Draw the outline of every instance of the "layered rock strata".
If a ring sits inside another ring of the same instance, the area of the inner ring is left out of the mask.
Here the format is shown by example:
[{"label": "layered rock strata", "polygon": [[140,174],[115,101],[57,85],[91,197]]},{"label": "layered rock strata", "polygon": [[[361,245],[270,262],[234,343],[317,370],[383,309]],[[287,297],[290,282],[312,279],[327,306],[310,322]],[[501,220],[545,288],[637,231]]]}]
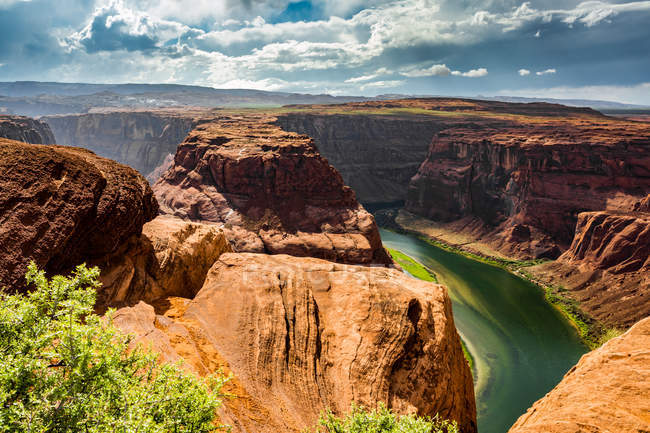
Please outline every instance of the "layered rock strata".
[{"label": "layered rock strata", "polygon": [[579,214],[574,238],[571,246],[556,262],[544,264],[533,268],[533,272],[549,284],[560,284],[568,290],[567,295],[579,301],[582,308],[593,317],[607,325],[624,329],[647,316],[650,309],[650,213],[640,212],[587,212]]},{"label": "layered rock strata", "polygon": [[339,414],[347,412],[352,401],[372,406],[382,400],[399,413],[435,414],[458,421],[463,432],[476,432],[473,383],[453,321],[450,300],[444,287],[410,278],[395,269],[343,265],[317,259],[279,255],[239,254],[225,253],[213,266],[202,288],[192,301],[171,298],[152,307],[142,303],[117,311],[116,323],[150,342],[170,360],[184,358],[197,373],[206,374],[221,368],[235,375],[228,390],[239,397],[225,402],[226,407],[222,416],[238,432],[300,431],[314,424],[322,410],[329,408]]},{"label": "layered rock strata", "polygon": [[273,123],[276,118],[263,116],[225,116],[211,122],[198,125],[178,148],[173,165],[153,186],[163,213],[174,215],[188,220],[220,223],[236,251],[318,257],[338,262],[368,264],[374,263],[387,264],[392,262],[384,249],[373,217],[357,202],[353,191],[343,183],[341,176],[318,152],[309,137],[283,131]]},{"label": "layered rock strata", "polygon": [[27,117],[19,116],[14,116],[0,115],[0,138],[3,138],[35,144],[56,144],[55,138],[48,124],[38,120]]},{"label": "layered rock strata", "polygon": [[133,169],[100,157],[87,150],[69,147],[34,145],[0,138],[0,170],[3,174],[0,192],[0,286],[18,288],[24,285],[24,274],[28,263],[32,260],[40,267],[52,272],[62,272],[81,262],[113,253],[134,234],[139,234],[144,223],[156,215],[158,206],[148,182]]},{"label": "layered rock strata", "polygon": [[58,143],[86,148],[104,157],[109,158],[134,168],[144,175],[148,175],[161,165],[169,153],[175,153],[177,147],[196,123],[196,113],[179,109],[175,112],[170,110],[150,111],[116,111],[69,115],[47,116],[42,119],[51,126]]},{"label": "layered rock strata", "polygon": [[611,340],[600,348],[583,356],[576,366],[569,371],[559,385],[537,402],[514,424],[508,433],[580,433],[603,432],[641,432],[650,431],[650,318],[646,318],[635,325],[623,335]]},{"label": "layered rock strata", "polygon": [[477,217],[489,228],[496,229],[490,235],[503,251],[513,256],[525,258],[556,257],[571,244],[579,212],[594,210],[628,211],[632,209],[635,203],[650,192],[650,130],[646,125],[604,118],[588,117],[583,119],[539,120],[498,128],[455,129],[441,132],[433,139],[428,156],[411,182],[406,206],[409,211],[436,220],[451,221],[469,217]]}]

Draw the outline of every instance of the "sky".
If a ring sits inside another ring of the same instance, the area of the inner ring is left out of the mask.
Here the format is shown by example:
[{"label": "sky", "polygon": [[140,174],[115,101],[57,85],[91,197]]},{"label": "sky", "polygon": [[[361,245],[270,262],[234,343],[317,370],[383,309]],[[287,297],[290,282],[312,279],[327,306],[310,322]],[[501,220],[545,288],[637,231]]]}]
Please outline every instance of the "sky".
[{"label": "sky", "polygon": [[598,99],[650,105],[650,1],[492,0],[145,0],[0,0],[0,81],[22,80],[101,83],[169,83],[341,95],[415,94],[471,96],[488,95]]}]

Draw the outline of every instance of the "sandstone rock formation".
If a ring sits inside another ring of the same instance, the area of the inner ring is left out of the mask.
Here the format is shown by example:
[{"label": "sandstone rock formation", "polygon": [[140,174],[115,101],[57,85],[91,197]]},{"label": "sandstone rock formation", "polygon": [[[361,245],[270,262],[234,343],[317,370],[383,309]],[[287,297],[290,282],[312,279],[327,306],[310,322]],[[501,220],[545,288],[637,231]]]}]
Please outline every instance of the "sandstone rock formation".
[{"label": "sandstone rock formation", "polygon": [[2,138],[36,144],[55,144],[56,142],[53,134],[49,126],[45,123],[28,117],[18,116],[12,116],[0,115],[0,138]]},{"label": "sandstone rock formation", "polygon": [[650,309],[650,213],[638,212],[586,212],[579,214],[574,238],[571,246],[556,262],[544,264],[533,268],[533,272],[550,284],[561,284],[569,290],[568,295],[579,301],[583,309],[596,319],[608,325],[625,329],[637,321],[647,316]]},{"label": "sandstone rock formation", "polygon": [[65,145],[78,146],[91,150],[99,155],[133,167],[144,175],[148,175],[162,164],[168,154],[175,153],[177,146],[194,126],[196,113],[178,108],[178,110],[140,111],[118,111],[68,115],[47,116],[42,118],[51,126],[58,143]]},{"label": "sandstone rock formation", "polygon": [[98,295],[98,305],[102,307],[137,303],[139,301],[151,302],[171,296],[193,298],[202,286],[209,270],[222,253],[232,251],[223,233],[216,226],[189,222],[168,216],[160,216],[142,226],[142,235],[134,236],[117,251],[92,263],[103,269],[100,277],[102,287]]},{"label": "sandstone rock formation", "polygon": [[228,238],[236,251],[259,252],[317,257],[339,262],[368,264],[373,263],[388,264],[392,262],[382,245],[374,218],[356,201],[353,191],[343,183],[341,176],[317,151],[308,137],[286,132],[273,124],[274,117],[248,115],[225,117],[197,126],[178,148],[173,167],[164,174],[153,187],[163,212],[191,220],[221,223]]},{"label": "sandstone rock formation", "polygon": [[495,243],[501,243],[501,250],[512,256],[527,258],[545,257],[554,258],[567,248],[572,240],[578,212],[590,210],[630,211],[636,202],[650,192],[650,128],[644,124],[611,119],[603,116],[587,116],[576,118],[558,119],[554,117],[518,119],[497,127],[487,125],[442,131],[433,139],[428,157],[412,180],[406,207],[409,211],[437,220],[448,221],[477,216],[488,228],[497,229],[491,235]]},{"label": "sandstone rock formation", "polygon": [[296,432],[314,424],[321,410],[329,408],[338,413],[347,412],[352,401],[370,405],[382,400],[399,413],[437,414],[458,421],[463,432],[476,432],[473,383],[453,321],[450,300],[444,287],[410,278],[395,269],[344,265],[312,258],[300,258],[283,255],[235,254],[222,254],[210,271],[203,287],[192,301],[172,297],[151,307],[143,303],[118,310],[116,320],[118,325],[141,336],[141,341],[150,342],[169,359],[184,358],[192,369],[203,374],[222,368],[235,375],[228,390],[239,397],[226,402],[223,418],[234,426],[234,432]]},{"label": "sandstone rock formation", "polygon": [[158,207],[151,189],[145,179],[132,169],[100,157],[86,150],[71,147],[34,145],[0,138],[0,170],[3,174],[0,196],[0,286],[19,288],[24,285],[24,274],[29,260],[34,260],[40,267],[52,272],[61,272],[84,261],[112,253],[132,235],[140,233],[143,224],[155,216]]},{"label": "sandstone rock formation", "polygon": [[635,325],[623,335],[611,340],[600,348],[582,357],[578,364],[569,371],[560,384],[544,397],[538,401],[514,424],[508,433],[577,433],[608,432],[643,432],[650,431],[650,318],[646,318]]}]

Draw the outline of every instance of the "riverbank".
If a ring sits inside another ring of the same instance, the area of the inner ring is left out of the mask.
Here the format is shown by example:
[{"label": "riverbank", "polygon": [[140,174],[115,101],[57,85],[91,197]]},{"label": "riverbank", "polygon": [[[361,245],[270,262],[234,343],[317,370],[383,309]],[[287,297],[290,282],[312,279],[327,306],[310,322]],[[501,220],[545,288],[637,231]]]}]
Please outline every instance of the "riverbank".
[{"label": "riverbank", "polygon": [[445,250],[486,264],[504,269],[533,284],[541,290],[547,302],[560,312],[576,330],[580,338],[587,347],[594,350],[608,340],[621,334],[620,330],[608,327],[596,320],[580,308],[579,302],[565,295],[568,291],[560,284],[550,284],[535,274],[535,267],[552,261],[543,259],[539,260],[519,260],[505,256],[488,245],[481,243],[479,239],[471,233],[458,233],[447,227],[414,215],[404,211],[400,211],[387,229],[399,233],[410,234],[431,245]]},{"label": "riverbank", "polygon": [[455,324],[459,334],[472,358],[479,428],[482,433],[504,433],[531,404],[552,389],[588,349],[581,341],[576,331],[557,309],[544,300],[543,293],[532,283],[499,266],[494,266],[433,245],[414,234],[400,233],[379,228],[382,240],[386,247],[399,251],[435,274],[440,284],[446,285],[452,304]]}]

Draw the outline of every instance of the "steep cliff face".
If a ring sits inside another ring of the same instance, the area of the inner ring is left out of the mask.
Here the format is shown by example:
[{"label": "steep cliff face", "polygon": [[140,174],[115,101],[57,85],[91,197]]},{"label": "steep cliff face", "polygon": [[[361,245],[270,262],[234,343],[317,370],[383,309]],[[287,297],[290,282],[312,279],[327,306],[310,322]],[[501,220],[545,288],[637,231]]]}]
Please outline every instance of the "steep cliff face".
[{"label": "steep cliff face", "polygon": [[167,359],[184,358],[194,370],[203,374],[222,368],[235,375],[228,390],[239,397],[226,402],[223,419],[233,425],[235,432],[296,432],[313,425],[322,410],[329,408],[338,414],[347,412],[352,402],[373,405],[382,400],[399,413],[438,414],[458,421],[463,432],[476,432],[476,426],[472,379],[454,326],[449,297],[444,287],[409,278],[397,270],[343,265],[317,259],[277,255],[223,254],[211,269],[202,289],[191,302],[174,298],[164,301],[165,308],[157,307],[158,312],[143,303],[117,311],[116,323],[154,343]]},{"label": "steep cliff face", "polygon": [[[436,220],[451,221],[470,216],[477,217],[489,227],[498,229],[491,235],[502,248],[521,257],[557,257],[572,241],[578,213],[590,210],[631,210],[636,202],[650,191],[650,129],[642,124],[588,117],[583,119],[547,120],[534,120],[527,124],[519,123],[500,128],[484,127],[448,130],[440,133],[433,139],[428,156],[411,182],[406,208],[410,211]],[[510,248],[512,243],[525,245],[526,248]]]},{"label": "steep cliff face", "polygon": [[173,167],[165,173],[153,187],[163,212],[191,220],[224,224],[224,229],[235,250],[240,251],[317,257],[345,263],[376,263],[387,264],[392,262],[384,249],[373,217],[356,201],[353,191],[343,183],[341,176],[317,151],[309,137],[283,131],[273,124],[275,117],[249,115],[245,117],[224,117],[198,126],[178,148]]},{"label": "steep cliff face", "polygon": [[549,433],[634,432],[650,432],[650,317],[638,323],[622,336],[611,340],[600,348],[582,357],[578,364],[569,371],[560,384],[544,397],[538,401],[514,424],[508,433]]},{"label": "steep cliff face", "polygon": [[3,175],[0,182],[0,285],[19,289],[24,283],[24,274],[30,259],[40,267],[52,272],[61,272],[84,261],[113,253],[131,236],[140,232],[144,223],[156,215],[158,207],[148,182],[133,169],[100,157],[84,149],[59,146],[44,146],[0,139],[0,171]]},{"label": "steep cliff face", "polygon": [[341,174],[345,183],[355,191],[358,200],[364,204],[403,203],[407,195],[409,182],[426,156],[432,136],[445,126],[444,122],[421,116],[404,116],[400,117],[359,115],[323,115],[303,113],[289,113],[278,117],[277,124],[287,131],[292,131],[312,137],[319,151]]},{"label": "steep cliff face", "polygon": [[194,115],[179,110],[176,114],[166,111],[122,111],[73,115],[51,116],[43,118],[51,127],[58,144],[77,146],[91,150],[99,155],[130,166],[144,175],[148,175],[163,163],[168,154],[175,153],[177,145],[182,141],[195,124]]},{"label": "steep cliff face", "polygon": [[579,214],[574,238],[570,248],[555,262],[533,267],[535,274],[552,284],[561,284],[569,291],[565,294],[579,301],[583,309],[593,317],[606,324],[624,329],[647,316],[650,309],[650,240],[650,213],[638,212],[588,212]]},{"label": "steep cliff face", "polygon": [[3,138],[35,144],[56,144],[54,136],[48,124],[28,117],[18,116],[12,116],[0,115],[0,138]]}]

